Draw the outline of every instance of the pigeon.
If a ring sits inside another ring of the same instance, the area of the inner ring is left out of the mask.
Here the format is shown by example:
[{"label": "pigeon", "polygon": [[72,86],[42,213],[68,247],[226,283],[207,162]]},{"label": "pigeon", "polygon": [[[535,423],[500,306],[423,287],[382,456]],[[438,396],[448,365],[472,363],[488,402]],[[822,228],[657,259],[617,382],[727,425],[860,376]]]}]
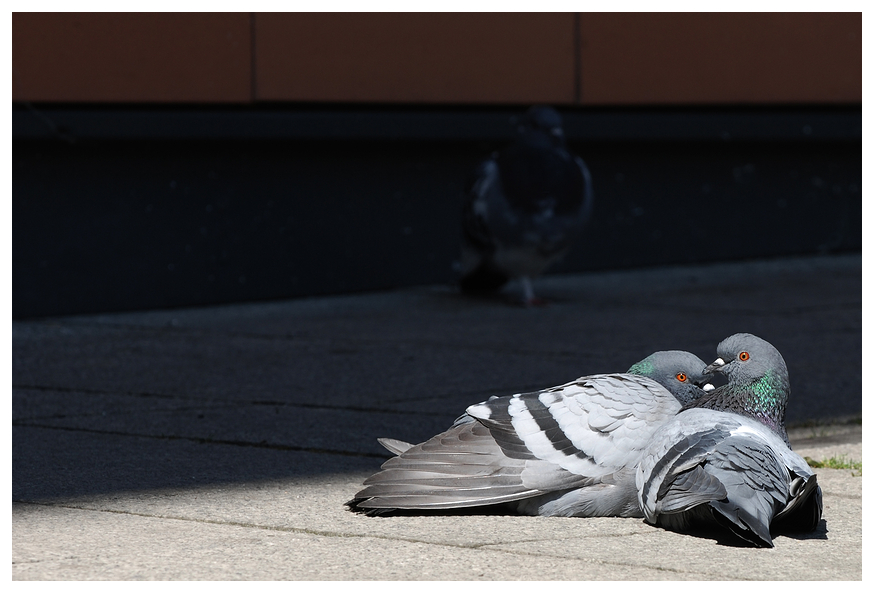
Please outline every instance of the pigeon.
[{"label": "pigeon", "polygon": [[467,190],[462,217],[462,248],[460,290],[470,294],[495,292],[511,280],[518,279],[522,287],[524,304],[529,306],[544,303],[535,296],[531,280],[565,255],[591,216],[593,197],[591,175],[583,160],[566,149],[561,115],[549,106],[533,106],[520,119],[515,141],[480,164]]},{"label": "pigeon", "polygon": [[528,515],[557,516],[613,516],[642,517],[634,482],[637,464],[655,430],[679,412],[685,402],[702,397],[710,387],[703,372],[706,363],[691,353],[679,351],[657,352],[631,367],[628,373],[591,375],[543,391],[496,397],[470,407],[449,429],[418,445],[391,439],[379,439],[383,446],[397,455],[383,464],[380,471],[364,481],[365,488],[346,504],[351,510],[371,515],[392,514],[399,510],[418,511],[500,506],[503,511]]},{"label": "pigeon", "polygon": [[757,547],[774,547],[771,532],[808,532],[818,528],[822,512],[822,493],[813,471],[804,459],[791,450],[784,426],[784,414],[790,391],[788,372],[782,356],[771,344],[751,334],[736,334],[720,342],[717,349],[718,359],[704,369],[705,374],[723,373],[729,381],[685,406],[682,411],[656,431],[637,469],[635,481],[645,522],[679,532],[717,528],[717,533],[733,534],[736,542]]}]

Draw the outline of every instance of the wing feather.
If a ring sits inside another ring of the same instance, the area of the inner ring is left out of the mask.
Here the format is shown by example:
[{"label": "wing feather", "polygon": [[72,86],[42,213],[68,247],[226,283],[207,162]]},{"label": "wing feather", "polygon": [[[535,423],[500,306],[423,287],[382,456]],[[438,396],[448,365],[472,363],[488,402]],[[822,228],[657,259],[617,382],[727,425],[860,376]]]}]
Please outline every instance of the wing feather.
[{"label": "wing feather", "polygon": [[[351,502],[359,508],[402,508],[406,509],[447,508],[493,504],[595,486],[618,475],[630,475],[636,465],[648,438],[662,422],[681,408],[676,399],[657,383],[640,376],[619,374],[584,377],[565,385],[542,391],[494,398],[468,408],[466,417],[444,432],[418,445],[410,446],[383,464],[382,470],[365,480],[365,487]],[[592,495],[574,497],[592,508],[627,508],[625,501],[592,504]],[[627,498],[631,488],[602,488]],[[409,444],[387,440],[383,443],[400,450]]]},{"label": "wing feather", "polygon": [[[821,495],[809,466],[788,448],[773,432],[751,419],[731,413],[700,409],[684,411],[659,430],[643,457],[636,476],[639,501],[647,522],[671,528],[684,528],[697,522],[712,520],[756,546],[773,547],[770,532],[772,524],[786,516],[798,513],[791,522],[813,529],[819,521],[821,506],[817,507],[817,493],[821,504]],[[797,478],[792,467],[805,474],[805,478]],[[701,512],[702,506],[710,511],[710,515]]]}]

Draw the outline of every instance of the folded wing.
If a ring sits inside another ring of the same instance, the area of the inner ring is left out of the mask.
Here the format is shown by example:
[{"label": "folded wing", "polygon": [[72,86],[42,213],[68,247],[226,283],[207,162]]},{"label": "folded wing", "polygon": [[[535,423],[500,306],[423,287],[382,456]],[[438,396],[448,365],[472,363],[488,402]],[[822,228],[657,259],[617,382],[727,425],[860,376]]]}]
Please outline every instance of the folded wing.
[{"label": "folded wing", "polygon": [[[652,380],[634,375],[616,374],[585,377],[565,385],[538,392],[495,398],[467,408],[467,418],[425,442],[411,447],[390,443],[400,454],[383,464],[382,470],[365,481],[365,486],[348,505],[354,509],[375,514],[390,509],[443,509],[490,505],[596,487],[597,497],[610,497],[618,475],[624,475],[634,468],[656,429],[680,410],[680,404],[669,392]],[[598,511],[582,511],[594,514],[615,514],[615,505],[608,500],[592,505],[591,496],[578,497],[579,504]],[[561,503],[563,514],[573,514],[574,509],[565,508],[567,499]],[[621,489],[614,494],[627,499],[628,491]]]}]

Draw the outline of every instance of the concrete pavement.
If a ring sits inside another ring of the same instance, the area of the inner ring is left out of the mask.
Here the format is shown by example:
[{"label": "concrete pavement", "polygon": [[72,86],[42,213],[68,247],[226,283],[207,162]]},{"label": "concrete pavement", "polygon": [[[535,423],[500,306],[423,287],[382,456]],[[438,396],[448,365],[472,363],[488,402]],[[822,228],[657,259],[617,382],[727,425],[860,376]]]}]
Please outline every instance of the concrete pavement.
[{"label": "concrete pavement", "polygon": [[803,537],[778,536],[770,551],[730,547],[708,538],[671,533],[630,518],[576,519],[497,516],[366,517],[347,512],[343,505],[388,455],[374,440],[382,435],[418,442],[444,429],[466,406],[494,395],[552,386],[584,374],[623,370],[656,349],[687,349],[709,362],[720,339],[739,331],[753,332],[776,345],[786,359],[793,388],[788,417],[793,445],[800,454],[820,460],[841,456],[861,462],[861,255],[848,255],[547,277],[536,285],[551,305],[527,311],[501,299],[467,300],[448,287],[431,286],[387,292],[206,308],[13,321],[13,390],[12,577],[16,580],[158,579],[341,580],[574,580],[597,579],[705,580],[744,579],[841,580],[862,578],[862,478],[852,469],[819,469],[825,507],[821,529]]}]

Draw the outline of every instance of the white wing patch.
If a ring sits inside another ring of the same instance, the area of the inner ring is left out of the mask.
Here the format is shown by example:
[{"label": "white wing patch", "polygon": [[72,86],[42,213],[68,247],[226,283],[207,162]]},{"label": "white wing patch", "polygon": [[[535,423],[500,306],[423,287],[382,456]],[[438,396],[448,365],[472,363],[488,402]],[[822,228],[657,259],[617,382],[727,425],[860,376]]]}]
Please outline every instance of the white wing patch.
[{"label": "white wing patch", "polygon": [[[528,399],[518,396],[511,398],[508,409],[514,430],[534,455],[579,475],[598,477],[614,472],[630,463],[634,464],[658,426],[676,414],[680,407],[676,399],[656,382],[640,377],[599,375],[538,394],[536,401],[547,409],[537,411],[538,420],[529,408]],[[569,450],[567,443],[573,446],[575,450]]]},{"label": "white wing patch", "polygon": [[484,402],[478,404],[472,405],[467,408],[466,411],[469,415],[482,420],[486,420],[490,419],[491,415],[491,411],[487,404]]}]

